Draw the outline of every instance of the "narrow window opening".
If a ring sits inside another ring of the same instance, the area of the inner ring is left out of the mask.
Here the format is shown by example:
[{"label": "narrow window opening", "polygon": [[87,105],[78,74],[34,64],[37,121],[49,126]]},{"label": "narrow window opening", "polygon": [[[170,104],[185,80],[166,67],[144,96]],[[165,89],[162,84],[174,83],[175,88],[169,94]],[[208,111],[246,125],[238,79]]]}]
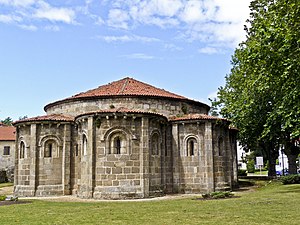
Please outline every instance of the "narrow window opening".
[{"label": "narrow window opening", "polygon": [[3,156],[4,155],[10,155],[10,146],[4,146]]},{"label": "narrow window opening", "polygon": [[83,155],[87,155],[87,139],[85,135],[83,135]]},{"label": "narrow window opening", "polygon": [[190,139],[187,141],[186,150],[186,155],[189,156],[193,156],[195,155],[195,151],[197,142],[196,143],[195,139]]},{"label": "narrow window opening", "polygon": [[78,144],[76,144],[75,149],[75,156],[78,156],[79,153]]},{"label": "narrow window opening", "polygon": [[154,155],[159,155],[160,148],[159,147],[159,138],[158,134],[153,134],[151,141],[151,154]]},{"label": "narrow window opening", "polygon": [[190,147],[189,151],[189,155],[192,156],[194,156],[194,142],[192,139],[189,144],[190,146],[188,147]]},{"label": "narrow window opening", "polygon": [[53,145],[52,143],[48,143],[46,146],[44,157],[52,157]]},{"label": "narrow window opening", "polygon": [[118,136],[115,140],[115,150],[116,150],[115,154],[121,154],[121,141],[119,137]]},{"label": "narrow window opening", "polygon": [[21,159],[24,158],[25,154],[25,145],[23,141],[20,143],[20,157]]}]

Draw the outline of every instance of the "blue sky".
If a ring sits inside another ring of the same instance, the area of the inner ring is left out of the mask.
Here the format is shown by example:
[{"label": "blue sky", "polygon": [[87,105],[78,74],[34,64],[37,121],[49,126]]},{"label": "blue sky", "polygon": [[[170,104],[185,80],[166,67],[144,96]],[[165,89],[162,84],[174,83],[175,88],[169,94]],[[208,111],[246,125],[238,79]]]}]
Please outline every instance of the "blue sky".
[{"label": "blue sky", "polygon": [[43,107],[47,104],[125,77],[130,77],[198,101],[209,103],[208,98],[214,96],[219,86],[224,85],[224,76],[230,72],[230,60],[235,48],[245,37],[243,26],[249,15],[249,0],[101,0],[0,0],[0,120],[9,116],[16,120],[21,116],[27,116],[31,117],[45,114]]}]

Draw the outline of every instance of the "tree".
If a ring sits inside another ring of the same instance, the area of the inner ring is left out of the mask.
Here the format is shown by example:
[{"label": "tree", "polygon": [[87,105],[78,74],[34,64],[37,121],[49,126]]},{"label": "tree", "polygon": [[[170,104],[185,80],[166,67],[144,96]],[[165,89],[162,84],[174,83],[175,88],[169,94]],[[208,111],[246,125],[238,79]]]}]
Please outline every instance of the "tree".
[{"label": "tree", "polygon": [[275,175],[275,166],[279,148],[283,148],[289,159],[289,169],[291,173],[296,173],[296,158],[299,153],[299,149],[300,123],[300,85],[299,87],[300,55],[300,8],[298,0],[253,0],[250,5],[251,13],[245,29],[247,36],[246,41],[242,42],[236,50],[232,58],[232,69],[230,74],[226,76],[226,83],[224,87],[220,87],[218,93],[218,99],[213,105],[221,107],[220,114],[232,120],[234,125],[238,127],[240,131],[239,136],[240,141],[244,148],[254,150],[261,149],[268,158],[270,167],[269,175]]},{"label": "tree", "polygon": [[8,117],[0,122],[4,123],[3,124],[10,126],[12,125],[13,121],[11,117]]},{"label": "tree", "polygon": [[20,116],[18,120],[23,120],[28,118],[28,116],[26,115],[24,116]]}]

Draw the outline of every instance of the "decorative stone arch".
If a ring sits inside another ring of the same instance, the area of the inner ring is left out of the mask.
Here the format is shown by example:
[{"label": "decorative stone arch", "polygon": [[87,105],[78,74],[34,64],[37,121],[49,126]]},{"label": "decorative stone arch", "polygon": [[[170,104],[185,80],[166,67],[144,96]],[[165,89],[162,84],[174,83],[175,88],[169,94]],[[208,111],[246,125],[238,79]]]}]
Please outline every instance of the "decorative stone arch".
[{"label": "decorative stone arch", "polygon": [[116,126],[107,130],[103,136],[102,142],[103,140],[105,143],[105,153],[108,154],[130,154],[131,152],[131,142],[134,137],[135,137],[130,130],[120,126]]},{"label": "decorative stone arch", "polygon": [[25,139],[22,135],[20,138],[19,136],[18,143],[18,158],[21,159],[27,158],[27,154],[28,152],[27,150],[29,147],[26,143]]},{"label": "decorative stone arch", "polygon": [[39,146],[41,150],[40,153],[40,157],[43,158],[59,158],[60,156],[60,150],[62,147],[62,142],[60,138],[56,135],[47,135],[42,137],[41,137],[39,141]]},{"label": "decorative stone arch", "polygon": [[157,129],[156,129],[152,131],[150,135],[150,154],[153,155],[161,155],[161,142],[162,144],[161,132]]},{"label": "decorative stone arch", "polygon": [[191,134],[184,136],[183,144],[183,148],[182,156],[198,156],[200,153],[200,139],[197,135]]}]

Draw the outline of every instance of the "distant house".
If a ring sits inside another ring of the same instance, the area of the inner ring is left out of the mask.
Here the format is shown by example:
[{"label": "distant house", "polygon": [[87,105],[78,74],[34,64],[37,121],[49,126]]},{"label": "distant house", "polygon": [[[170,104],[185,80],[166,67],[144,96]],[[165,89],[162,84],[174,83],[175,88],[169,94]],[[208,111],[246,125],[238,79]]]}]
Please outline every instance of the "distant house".
[{"label": "distant house", "polygon": [[14,167],[15,159],[15,146],[16,134],[15,136],[16,128],[12,126],[3,125],[5,124],[1,123],[0,124],[0,170],[3,169],[8,170],[6,169],[12,168]]}]

